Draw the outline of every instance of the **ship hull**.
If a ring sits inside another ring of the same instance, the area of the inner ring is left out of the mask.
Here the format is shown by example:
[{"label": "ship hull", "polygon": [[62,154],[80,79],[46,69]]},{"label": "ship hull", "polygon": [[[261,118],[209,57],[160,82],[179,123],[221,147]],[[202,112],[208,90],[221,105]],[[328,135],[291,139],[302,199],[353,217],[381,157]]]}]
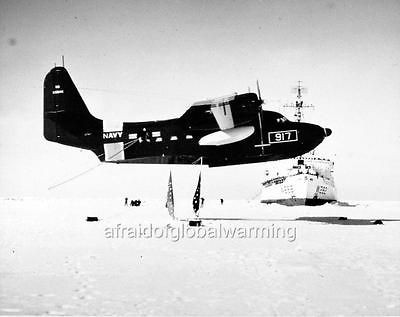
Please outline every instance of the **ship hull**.
[{"label": "ship hull", "polygon": [[335,187],[333,181],[320,176],[305,174],[299,174],[297,175],[288,176],[279,182],[266,185],[265,184],[262,190],[260,199],[262,203],[276,203],[289,206],[304,205],[314,206],[336,201],[337,200]]}]

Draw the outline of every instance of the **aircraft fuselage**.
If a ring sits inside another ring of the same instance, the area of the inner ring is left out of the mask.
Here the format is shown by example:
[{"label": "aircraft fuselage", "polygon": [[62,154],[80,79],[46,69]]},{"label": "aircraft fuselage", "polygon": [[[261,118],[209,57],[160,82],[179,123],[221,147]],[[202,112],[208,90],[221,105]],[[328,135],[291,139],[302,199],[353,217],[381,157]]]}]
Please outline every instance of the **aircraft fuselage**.
[{"label": "aircraft fuselage", "polygon": [[210,167],[261,162],[290,158],[309,152],[322,142],[325,137],[330,135],[331,131],[314,124],[293,122],[276,112],[262,110],[262,101],[255,93],[237,94],[227,97],[194,103],[181,117],[175,119],[143,122],[124,122],[117,129],[110,131],[104,129],[103,121],[91,115],[68,73],[64,67],[55,67],[47,74],[44,84],[44,135],[47,140],[93,151],[101,161],[119,163],[188,164],[194,164],[202,158],[202,162]]},{"label": "aircraft fuselage", "polygon": [[[123,123],[121,131],[111,131],[103,132],[101,137],[105,147],[111,144],[120,143],[119,150],[124,149],[124,156],[115,157],[110,161],[120,163],[184,164],[192,164],[202,156],[204,163],[210,166],[219,166],[270,161],[294,157],[309,152],[322,142],[327,132],[322,128],[314,124],[292,122],[288,120],[284,122],[272,122],[284,118],[275,112],[267,111],[262,111],[262,120],[264,128],[261,135],[258,119],[246,125],[255,127],[253,134],[243,140],[229,144],[217,146],[213,145],[199,145],[200,140],[211,133],[219,131],[218,129],[208,130],[192,130],[184,124],[180,118],[170,120],[127,123]],[[106,156],[101,156],[102,161],[107,161]],[[115,151],[109,152],[115,154],[118,150],[118,146]],[[101,155],[101,149],[98,149],[97,154]]]}]

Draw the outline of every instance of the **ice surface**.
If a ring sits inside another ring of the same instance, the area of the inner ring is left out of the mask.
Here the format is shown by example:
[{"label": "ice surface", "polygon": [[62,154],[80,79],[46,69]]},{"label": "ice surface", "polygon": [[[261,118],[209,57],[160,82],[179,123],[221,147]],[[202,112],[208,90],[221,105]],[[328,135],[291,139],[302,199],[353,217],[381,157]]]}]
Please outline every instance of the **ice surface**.
[{"label": "ice surface", "polygon": [[[264,238],[182,238],[175,242],[168,238],[105,238],[105,229],[118,226],[135,226],[151,224],[155,226],[180,225],[182,221],[172,222],[162,202],[145,201],[141,207],[123,207],[123,200],[3,199],[0,203],[0,314],[101,315],[272,315],[400,315],[400,202],[361,202],[355,207],[328,205],[317,207],[290,207],[260,204],[253,201],[226,201],[222,207],[218,201],[206,201],[200,215],[205,218],[203,229],[220,226],[228,228],[272,227],[296,228],[296,240]],[[176,215],[181,218],[191,217],[191,201],[177,202]],[[99,216],[99,222],[85,222],[87,216]],[[371,225],[370,220],[383,219],[384,225]],[[337,221],[340,216],[350,220]]]}]

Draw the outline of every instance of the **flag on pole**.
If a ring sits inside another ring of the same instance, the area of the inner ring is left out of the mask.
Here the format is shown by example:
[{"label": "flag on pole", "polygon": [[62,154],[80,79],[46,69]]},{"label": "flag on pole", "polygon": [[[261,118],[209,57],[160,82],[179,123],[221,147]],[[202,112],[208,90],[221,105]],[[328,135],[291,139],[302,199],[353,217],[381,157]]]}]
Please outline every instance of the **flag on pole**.
[{"label": "flag on pole", "polygon": [[169,215],[174,219],[175,219],[174,210],[174,199],[173,195],[172,178],[172,174],[170,170],[170,172],[168,185],[167,200],[166,206],[168,209]]},{"label": "flag on pole", "polygon": [[201,177],[201,172],[200,172],[197,186],[193,199],[193,210],[196,216],[197,217],[198,217],[198,213],[200,202],[200,195]]}]

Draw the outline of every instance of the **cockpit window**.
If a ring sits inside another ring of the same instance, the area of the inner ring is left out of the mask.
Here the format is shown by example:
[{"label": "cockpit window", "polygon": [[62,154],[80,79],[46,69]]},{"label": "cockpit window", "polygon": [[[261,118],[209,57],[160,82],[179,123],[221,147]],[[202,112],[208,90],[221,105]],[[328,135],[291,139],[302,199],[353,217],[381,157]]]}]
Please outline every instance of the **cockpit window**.
[{"label": "cockpit window", "polygon": [[271,111],[264,111],[264,116],[263,118],[265,123],[268,124],[272,124],[272,125],[284,123],[284,122],[289,121],[286,117],[279,113]]},{"label": "cockpit window", "polygon": [[277,117],[277,122],[280,123],[282,123],[288,121],[288,119],[286,117],[282,116],[278,118]]}]

